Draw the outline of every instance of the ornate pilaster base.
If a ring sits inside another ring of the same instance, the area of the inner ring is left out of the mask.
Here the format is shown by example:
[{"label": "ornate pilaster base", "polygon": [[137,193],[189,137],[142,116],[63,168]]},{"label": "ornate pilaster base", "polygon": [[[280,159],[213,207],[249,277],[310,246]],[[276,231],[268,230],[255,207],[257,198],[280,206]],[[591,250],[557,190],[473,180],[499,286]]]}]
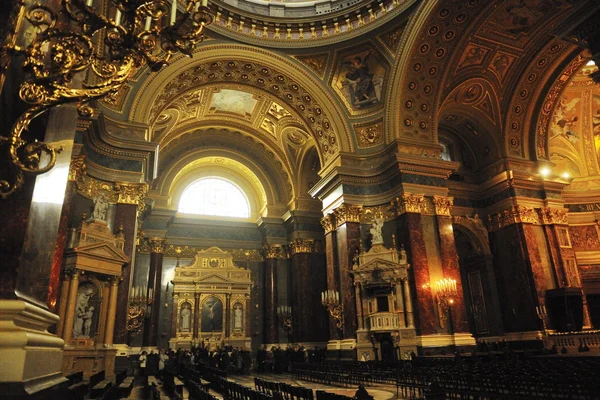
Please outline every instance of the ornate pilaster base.
[{"label": "ornate pilaster base", "polygon": [[0,300],[0,352],[1,356],[0,369],[0,390],[2,397],[11,399],[22,398],[44,399],[57,398],[64,398],[67,380],[62,373],[63,352],[62,347],[64,343],[62,339],[48,332],[47,328],[58,321],[58,316],[44,309],[21,300]]}]

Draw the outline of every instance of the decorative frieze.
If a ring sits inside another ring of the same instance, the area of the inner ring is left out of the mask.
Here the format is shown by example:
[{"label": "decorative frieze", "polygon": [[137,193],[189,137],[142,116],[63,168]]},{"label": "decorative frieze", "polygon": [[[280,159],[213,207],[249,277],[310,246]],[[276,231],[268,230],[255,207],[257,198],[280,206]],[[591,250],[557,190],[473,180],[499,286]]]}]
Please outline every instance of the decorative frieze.
[{"label": "decorative frieze", "polygon": [[265,259],[278,259],[287,258],[287,255],[285,249],[280,245],[269,245],[267,244],[263,246],[262,251]]},{"label": "decorative frieze", "polygon": [[397,197],[392,203],[396,208],[396,214],[397,216],[401,215],[405,213],[420,213],[424,212],[425,208],[425,199],[424,195],[415,195],[404,193],[401,197]]},{"label": "decorative frieze", "polygon": [[337,227],[338,227],[348,222],[352,223],[352,222],[356,223],[360,222],[361,211],[361,207],[352,205],[342,204],[341,206],[334,210],[334,214]]},{"label": "decorative frieze", "polygon": [[432,199],[436,215],[451,216],[451,211],[453,204],[453,197],[446,197],[433,195]]},{"label": "decorative frieze", "polygon": [[565,209],[559,209],[546,207],[540,209],[539,212],[541,220],[544,225],[551,225],[555,224],[566,225],[568,224],[568,211]]},{"label": "decorative frieze", "polygon": [[[183,246],[170,244],[166,246],[164,253],[164,257],[173,258],[178,258],[187,259],[194,258],[198,251],[206,250],[204,249],[191,246]],[[262,262],[264,259],[261,251],[254,249],[235,249],[227,251],[233,255],[234,261],[239,262]],[[150,248],[148,240],[144,240],[137,248],[137,252],[143,254],[150,254]]]},{"label": "decorative frieze", "polygon": [[327,234],[331,232],[335,229],[334,219],[334,215],[332,214],[327,214],[327,215],[322,218],[321,218],[320,222],[324,229],[325,233],[326,234]]},{"label": "decorative frieze", "polygon": [[289,244],[290,251],[291,255],[303,253],[313,253],[315,249],[315,241],[312,239],[293,239]]},{"label": "decorative frieze", "polygon": [[166,239],[160,238],[149,238],[148,241],[149,246],[151,254],[152,253],[156,253],[163,254],[166,248]]},{"label": "decorative frieze", "polygon": [[488,221],[491,232],[514,224],[523,223],[540,225],[542,223],[539,214],[536,209],[523,206],[512,206],[511,208],[495,214],[488,216]]}]

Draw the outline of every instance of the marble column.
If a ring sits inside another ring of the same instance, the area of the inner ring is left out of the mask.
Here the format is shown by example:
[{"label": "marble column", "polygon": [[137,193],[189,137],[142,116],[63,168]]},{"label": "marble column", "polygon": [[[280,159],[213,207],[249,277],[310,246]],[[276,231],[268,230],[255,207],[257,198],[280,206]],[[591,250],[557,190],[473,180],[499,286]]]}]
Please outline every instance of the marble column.
[{"label": "marble column", "polygon": [[225,337],[229,339],[231,332],[231,300],[231,294],[226,292],[225,297],[225,321],[224,325]]},{"label": "marble column", "polygon": [[68,296],[71,278],[71,275],[63,272],[63,277],[61,285],[61,292],[59,298],[59,309],[58,307],[59,315],[59,320],[57,325],[56,334],[57,336],[61,337],[63,336],[64,320],[66,315],[67,303]]},{"label": "marble column", "polygon": [[264,287],[263,285],[264,295],[264,335],[263,344],[274,344],[279,343],[278,332],[279,334],[277,314],[278,299],[277,284],[277,260],[283,256],[283,252],[281,246],[277,245],[267,245],[263,247],[263,252],[265,260]]},{"label": "marble column", "polygon": [[117,302],[119,286],[119,277],[112,277],[110,280],[110,291],[108,303],[107,321],[106,326],[105,338],[104,343],[108,346],[112,346],[113,342],[114,334],[114,326],[117,306]]},{"label": "marble column", "polygon": [[130,263],[124,266],[122,272],[122,279],[119,284],[115,324],[114,343],[119,344],[125,344],[128,339],[126,328],[128,301],[130,287],[132,283],[133,270],[135,263],[135,254],[137,231],[137,217],[139,205],[143,203],[147,188],[147,184],[119,183],[115,185],[118,196],[117,203],[115,209],[114,226],[118,229],[122,229],[125,241],[123,251],[130,259]]},{"label": "marble column", "polygon": [[412,298],[409,281],[404,279],[403,283],[404,289],[404,300],[406,315],[406,326],[409,328],[415,328],[414,312],[412,302]]},{"label": "marble column", "polygon": [[[426,246],[421,219],[425,201],[424,196],[418,195],[404,194],[393,202],[396,207],[397,216],[396,223],[396,230],[398,242],[404,245],[411,264],[410,272],[413,276],[412,283],[406,282],[404,286],[405,290],[405,302],[407,317],[407,323],[410,327],[410,324],[412,318],[418,334],[424,335],[437,333],[437,325],[435,311],[436,305],[430,288],[431,282]],[[413,299],[418,299],[415,309],[409,316],[409,308],[413,303]],[[412,290],[408,290],[412,284],[415,292],[411,297]]]},{"label": "marble column", "polygon": [[106,334],[106,329],[108,314],[110,294],[111,287],[110,282],[102,282],[102,304],[100,314],[98,332],[97,330],[99,340],[104,340]]},{"label": "marble column", "polygon": [[166,240],[161,238],[149,238],[150,252],[150,264],[147,291],[148,295],[152,294],[152,305],[150,313],[145,319],[143,346],[148,346],[152,347],[157,346],[158,331],[159,325],[160,297],[160,289],[162,286],[162,278],[163,256],[166,244]]},{"label": "marble column", "polygon": [[193,338],[196,339],[199,337],[199,323],[200,317],[199,313],[200,307],[199,309],[200,301],[200,293],[195,293],[194,297],[193,324]]},{"label": "marble column", "polygon": [[353,265],[353,258],[360,249],[360,208],[355,206],[343,204],[343,205],[334,210],[336,224],[337,252],[337,257],[339,265],[338,273],[339,281],[340,300],[343,305],[343,331],[342,335],[343,339],[350,339],[355,338],[357,326],[356,309],[356,303],[354,293],[352,277],[350,273]]},{"label": "marble column", "polygon": [[433,202],[435,210],[439,239],[439,246],[443,277],[447,279],[451,279],[456,280],[457,292],[453,299],[451,314],[452,320],[453,333],[468,333],[469,329],[463,288],[458,257],[452,223],[451,210],[453,203],[453,198],[437,196],[433,196]]},{"label": "marble column", "polygon": [[[335,228],[335,218],[333,214],[328,214],[320,220],[325,232],[325,248],[326,268],[327,290],[339,291],[339,286],[337,270],[337,244]],[[329,338],[332,340],[340,339],[341,336],[334,319],[329,317]]]},{"label": "marble column", "polygon": [[63,339],[66,345],[68,346],[72,337],[74,318],[77,300],[77,295],[79,284],[79,279],[80,271],[76,270],[70,271],[71,275],[68,298],[67,301],[67,307],[64,327],[63,330]]},{"label": "marble column", "polygon": [[399,280],[395,282],[396,308],[396,312],[398,313],[399,319],[400,328],[404,328],[408,326],[407,325],[405,315],[406,314],[405,307],[404,297],[402,287],[403,283]]}]

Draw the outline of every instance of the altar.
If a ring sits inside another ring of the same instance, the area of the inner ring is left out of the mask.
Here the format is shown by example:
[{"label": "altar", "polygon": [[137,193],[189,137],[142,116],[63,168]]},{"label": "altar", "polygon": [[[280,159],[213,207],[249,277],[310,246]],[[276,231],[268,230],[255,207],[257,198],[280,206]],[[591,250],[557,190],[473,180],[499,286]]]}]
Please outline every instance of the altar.
[{"label": "altar", "polygon": [[250,270],[235,265],[232,254],[215,247],[198,251],[192,264],[175,267],[173,283],[174,310],[172,316],[172,334],[168,344],[171,349],[188,348],[194,345],[202,345],[213,349],[218,346],[229,345],[242,348],[250,348],[250,296],[252,284]]}]

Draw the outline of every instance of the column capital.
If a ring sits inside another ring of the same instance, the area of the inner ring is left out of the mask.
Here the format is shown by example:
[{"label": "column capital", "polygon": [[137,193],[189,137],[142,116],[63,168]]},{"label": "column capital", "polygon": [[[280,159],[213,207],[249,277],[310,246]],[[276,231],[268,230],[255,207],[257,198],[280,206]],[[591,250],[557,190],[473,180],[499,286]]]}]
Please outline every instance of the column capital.
[{"label": "column capital", "polygon": [[512,206],[508,209],[488,216],[488,222],[491,231],[499,230],[514,224],[524,223],[541,225],[541,221],[540,214],[533,208],[518,205],[516,206]]},{"label": "column capital", "polygon": [[161,254],[165,252],[167,242],[166,239],[162,238],[152,237],[154,238],[148,238],[148,241],[151,253],[157,253]]},{"label": "column capital", "polygon": [[115,275],[111,276],[110,276],[108,280],[112,286],[117,286],[121,280],[121,276]]},{"label": "column capital", "polygon": [[265,259],[272,259],[287,258],[287,255],[285,251],[281,245],[277,245],[265,244],[262,249],[262,252]]},{"label": "column capital", "polygon": [[568,225],[568,211],[565,209],[546,207],[539,209],[539,213],[541,218],[542,224],[547,225]]},{"label": "column capital", "polygon": [[312,239],[293,239],[289,244],[290,250],[292,255],[296,254],[305,253],[313,253],[315,248],[315,241]]},{"label": "column capital", "polygon": [[330,214],[325,215],[324,217],[320,219],[320,222],[325,231],[325,235],[335,230],[335,220],[334,215],[330,213]]},{"label": "column capital", "polygon": [[145,183],[138,183],[116,182],[115,185],[115,191],[117,195],[117,204],[128,204],[137,205],[140,211],[145,207],[145,197],[148,190],[148,185]]},{"label": "column capital", "polygon": [[65,270],[65,275],[69,277],[71,279],[79,279],[80,276],[82,271],[76,268],[73,268],[66,271]]},{"label": "column capital", "polygon": [[391,201],[396,208],[396,214],[397,216],[401,215],[405,213],[422,213],[425,209],[426,205],[425,202],[425,198],[423,194],[414,195],[408,193],[404,193],[399,197]]},{"label": "column capital", "polygon": [[358,206],[347,204],[343,204],[337,208],[333,211],[337,227],[338,227],[348,222],[358,223],[360,222],[361,208],[362,207]]},{"label": "column capital", "polygon": [[436,215],[449,216],[451,215],[451,210],[453,206],[453,197],[448,197],[433,195],[432,199]]}]

